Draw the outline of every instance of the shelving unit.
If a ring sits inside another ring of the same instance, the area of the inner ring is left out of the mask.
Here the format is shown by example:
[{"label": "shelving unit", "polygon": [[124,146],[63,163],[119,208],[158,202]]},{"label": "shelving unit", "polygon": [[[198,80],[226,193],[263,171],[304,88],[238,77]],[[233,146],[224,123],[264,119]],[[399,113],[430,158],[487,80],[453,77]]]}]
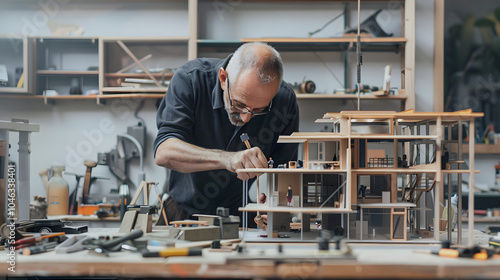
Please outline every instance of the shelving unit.
[{"label": "shelving unit", "polygon": [[[138,98],[140,97],[124,94],[141,94],[144,99],[162,98],[161,94],[166,92],[167,85],[159,85],[154,80],[161,80],[161,75],[157,73],[136,73],[138,60],[144,59],[145,64],[158,60],[158,52],[154,54],[140,48],[154,48],[162,46],[164,50],[177,48],[176,57],[183,62],[198,57],[199,51],[232,52],[244,42],[263,41],[275,46],[279,51],[290,52],[297,51],[301,52],[322,51],[346,53],[355,46],[356,37],[305,38],[283,37],[247,37],[224,40],[207,38],[202,40],[199,35],[199,30],[205,30],[203,15],[198,12],[200,4],[207,5],[208,1],[200,0],[187,0],[188,36],[160,37],[55,37],[48,36],[30,37],[21,37],[16,40],[22,40],[23,52],[24,69],[34,69],[27,66],[30,53],[33,52],[36,71],[24,76],[27,82],[32,78],[36,83],[32,90],[26,86],[20,89],[14,87],[0,88],[0,98],[16,97],[13,93],[22,92],[33,96],[42,95],[45,90],[52,89],[64,96],[69,94],[68,90],[72,80],[80,82],[83,93],[92,89],[99,91],[92,97],[98,102],[112,98]],[[397,95],[378,97],[367,95],[361,96],[360,100],[399,100],[402,109],[414,107],[413,73],[414,59],[414,0],[399,1],[403,25],[402,37],[385,37],[361,38],[361,47],[363,52],[392,52],[401,54],[401,82],[402,88]],[[357,98],[355,94],[327,94],[317,93],[315,94],[297,94],[298,100],[319,100],[330,99],[353,100]],[[114,84],[111,82],[131,78],[153,80],[152,86],[125,87]],[[236,7],[242,10],[247,3],[257,2],[261,5],[292,3],[303,3],[296,0],[262,2],[258,1],[244,0]],[[357,1],[341,0],[328,0],[317,3],[338,3],[344,6],[346,23],[348,18],[348,4],[354,9]],[[60,60],[64,57],[65,63],[79,60],[78,68],[55,64],[61,63],[56,56],[51,55],[57,53],[61,54]],[[120,60],[128,60],[129,65],[135,62],[136,66],[121,73],[116,73],[128,64]],[[46,104],[48,100],[74,100],[90,98],[55,98],[51,96],[44,99]],[[180,62],[165,62],[165,66],[173,68],[180,66]],[[128,48],[135,58],[123,49],[123,44]],[[363,0],[363,4],[386,1],[369,1]],[[33,51],[28,48],[30,42],[34,42]],[[240,3],[229,3],[227,9]],[[144,58],[149,54],[155,55],[152,59]],[[168,74],[163,78],[168,81],[172,75]],[[87,70],[88,66],[94,66],[93,70]],[[183,53],[179,54],[181,48]]]},{"label": "shelving unit", "polygon": [[94,37],[82,37],[78,38],[66,37],[33,37],[35,69],[33,76],[35,83],[35,95],[48,97],[44,99],[45,104],[52,103],[48,100],[65,99],[81,99],[89,91],[96,91],[98,88],[98,38]]},{"label": "shelving unit", "polygon": [[[100,73],[99,89],[102,96],[110,94],[139,93],[147,94],[156,93],[163,93],[167,92],[168,82],[172,77],[176,67],[178,67],[188,60],[188,48],[189,37],[172,37],[169,38],[101,38],[100,43],[101,65],[106,65]],[[164,65],[169,65],[170,69],[165,69]],[[164,54],[175,54],[168,57]],[[157,69],[155,72],[150,69]]]},{"label": "shelving unit", "polygon": [[[32,81],[28,71],[32,65],[31,58],[32,45],[27,36],[17,35],[0,35],[0,48],[2,51],[0,58],[2,69],[0,69],[0,93],[11,94],[14,96],[21,96],[21,94],[28,94],[32,87]],[[20,82],[22,76],[22,81]]]},{"label": "shelving unit", "polygon": [[[224,23],[234,27],[223,29],[231,33],[226,36],[217,38],[211,37],[211,28],[217,28],[217,24],[207,24],[211,26],[204,26],[202,37],[198,41],[198,51],[205,53],[228,53],[233,51],[242,44],[248,42],[266,42],[273,46],[281,53],[288,52],[336,52],[344,55],[344,85],[354,87],[354,77],[349,77],[353,62],[348,62],[348,55],[353,59],[357,40],[356,36],[344,37],[321,37],[317,38],[291,37],[289,32],[279,32],[283,37],[270,36],[266,37],[256,37],[244,36],[253,32],[243,32],[243,36],[237,39],[234,38],[234,30],[242,25],[239,20],[240,16],[245,14],[244,9],[249,8],[251,13],[257,11],[266,5],[273,7],[273,3],[288,3],[293,4],[300,8],[299,1],[269,1],[265,3],[253,4],[257,1],[243,1],[233,7],[228,6],[220,12],[221,16],[227,15],[228,18],[224,18]],[[401,35],[393,37],[364,37],[360,39],[362,52],[376,53],[381,52],[392,52],[400,55],[401,69],[393,68],[393,81],[401,76],[401,89],[395,95],[376,97],[371,95],[361,96],[360,100],[399,100],[401,104],[399,110],[413,109],[415,104],[414,90],[415,38],[414,28],[415,20],[415,0],[406,1],[397,1],[396,7],[400,8],[401,22]],[[325,92],[312,94],[297,94],[298,100],[351,99],[357,99],[356,94],[349,95],[340,93],[334,94]],[[350,13],[357,7],[355,1],[321,1],[321,4],[328,3],[344,3],[344,30],[349,22]],[[386,1],[362,1],[361,8],[367,4],[373,9],[373,3],[382,3]],[[273,26],[268,29],[265,34],[277,33],[276,28]],[[309,74],[308,66],[304,66],[304,72],[309,76],[314,74]],[[294,33],[299,37],[303,30],[299,31]],[[311,16],[305,11],[303,17]],[[284,24],[278,21],[276,25]],[[364,63],[370,63],[365,58]],[[230,13],[236,11],[236,15]],[[289,62],[285,60],[285,66]],[[301,22],[302,18],[296,21]],[[207,1],[199,1],[202,3]],[[208,20],[204,18],[200,20]]]}]

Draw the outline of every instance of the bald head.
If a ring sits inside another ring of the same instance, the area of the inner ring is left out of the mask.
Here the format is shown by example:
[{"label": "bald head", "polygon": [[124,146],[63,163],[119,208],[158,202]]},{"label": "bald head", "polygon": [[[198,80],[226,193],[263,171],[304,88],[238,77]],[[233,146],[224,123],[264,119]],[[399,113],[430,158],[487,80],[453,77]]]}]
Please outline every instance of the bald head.
[{"label": "bald head", "polygon": [[283,76],[283,64],[279,53],[272,47],[264,43],[258,42],[251,43],[247,43],[238,48],[229,62],[227,67],[228,77],[231,81],[236,82],[242,73],[243,72],[249,71],[256,74],[262,84],[266,85],[277,80],[279,85],[281,83]]}]

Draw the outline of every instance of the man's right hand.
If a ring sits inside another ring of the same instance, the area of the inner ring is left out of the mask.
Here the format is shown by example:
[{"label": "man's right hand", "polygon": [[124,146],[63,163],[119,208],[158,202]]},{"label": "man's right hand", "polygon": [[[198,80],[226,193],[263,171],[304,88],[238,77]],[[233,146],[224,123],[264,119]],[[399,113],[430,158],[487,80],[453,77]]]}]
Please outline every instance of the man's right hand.
[{"label": "man's right hand", "polygon": [[256,173],[236,172],[237,169],[256,168],[268,168],[268,162],[265,156],[258,146],[253,148],[236,152],[227,152],[226,157],[227,155],[226,169],[232,172],[237,173],[237,177],[241,180],[247,180],[253,178],[262,174],[263,173]]}]

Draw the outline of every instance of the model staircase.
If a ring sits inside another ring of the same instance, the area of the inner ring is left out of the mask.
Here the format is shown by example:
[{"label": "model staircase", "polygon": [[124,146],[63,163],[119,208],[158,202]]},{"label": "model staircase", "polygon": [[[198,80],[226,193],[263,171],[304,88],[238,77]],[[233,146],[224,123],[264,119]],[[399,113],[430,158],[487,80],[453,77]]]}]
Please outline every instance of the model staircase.
[{"label": "model staircase", "polygon": [[424,192],[431,192],[434,187],[435,183],[434,178],[434,174],[429,173],[425,174],[419,173],[417,174],[410,174],[410,180],[403,189],[403,196],[402,194],[403,199],[409,202],[417,204],[419,202],[420,198]]}]

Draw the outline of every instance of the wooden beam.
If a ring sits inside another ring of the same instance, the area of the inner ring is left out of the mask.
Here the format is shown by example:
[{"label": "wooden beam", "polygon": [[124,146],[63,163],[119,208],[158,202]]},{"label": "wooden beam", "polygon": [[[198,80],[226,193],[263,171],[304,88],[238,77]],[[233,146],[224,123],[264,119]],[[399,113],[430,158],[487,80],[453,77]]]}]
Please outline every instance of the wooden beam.
[{"label": "wooden beam", "polygon": [[434,112],[440,112],[444,111],[444,32],[445,10],[445,0],[435,0],[434,7],[434,71],[433,75],[434,77]]},{"label": "wooden beam", "polygon": [[404,70],[405,82],[405,87],[406,93],[408,97],[406,103],[406,109],[415,109],[415,0],[405,0],[404,15],[404,35],[408,42],[405,45],[405,66]]},{"label": "wooden beam", "polygon": [[194,59],[198,56],[197,51],[198,26],[198,0],[189,0],[188,3],[188,22],[189,28],[188,51],[188,60],[190,60]]}]

